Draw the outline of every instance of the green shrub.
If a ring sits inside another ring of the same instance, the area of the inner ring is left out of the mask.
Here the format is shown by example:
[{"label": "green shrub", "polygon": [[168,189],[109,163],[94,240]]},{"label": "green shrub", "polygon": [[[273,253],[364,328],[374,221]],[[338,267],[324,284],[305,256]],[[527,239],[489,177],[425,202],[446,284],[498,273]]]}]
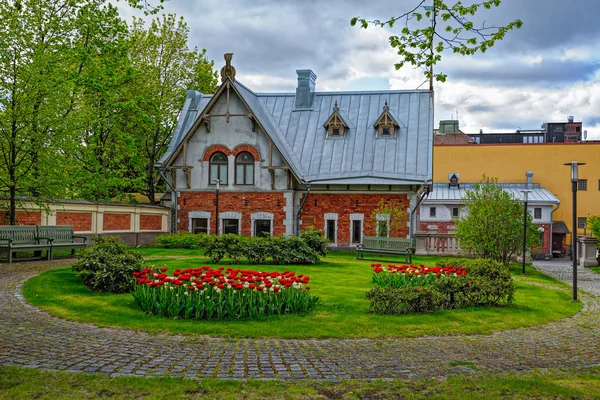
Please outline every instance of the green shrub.
[{"label": "green shrub", "polygon": [[468,272],[468,290],[465,291],[465,295],[471,304],[475,306],[489,305],[510,304],[514,301],[514,293],[516,289],[514,282],[507,266],[499,262],[485,259],[478,259],[472,261],[465,267]]},{"label": "green shrub", "polygon": [[95,237],[93,245],[83,250],[79,260],[73,267],[73,269],[88,287],[95,291],[118,293],[123,293],[131,291],[133,287],[133,272],[138,271],[143,268],[143,259],[141,255],[123,243],[119,237],[115,236],[108,236],[106,237]]},{"label": "green shrub", "polygon": [[323,237],[323,231],[312,228],[300,232],[300,238],[316,253],[320,256],[326,256],[329,242],[327,238]]},{"label": "green shrub", "polygon": [[178,232],[180,233],[160,235],[157,238],[157,246],[165,248],[177,248],[194,249],[198,249],[203,241],[203,236],[208,236],[205,234],[195,234],[188,232]]},{"label": "green shrub", "polygon": [[426,312],[430,312],[440,308],[443,303],[443,298],[441,294],[433,288],[425,287],[407,287],[397,288],[387,287],[383,288],[377,287],[366,293],[366,297],[370,302],[370,306],[372,311],[378,314],[400,314]]},{"label": "green shrub", "polygon": [[229,234],[225,234],[223,235],[213,236],[211,240],[205,240],[206,251],[206,255],[211,258],[212,263],[218,263],[224,258],[230,258],[233,262],[237,263],[241,258],[245,256],[246,250],[246,244],[247,238],[241,235]]},{"label": "green shrub", "polygon": [[316,264],[319,260],[319,255],[312,249],[308,245],[301,237],[293,236],[291,237],[276,237],[272,238],[272,255],[273,263],[278,265],[291,264]]},{"label": "green shrub", "polygon": [[269,235],[261,237],[253,237],[249,238],[246,242],[245,255],[249,262],[256,264],[265,262],[268,258],[272,256],[272,252],[273,248],[272,239]]}]

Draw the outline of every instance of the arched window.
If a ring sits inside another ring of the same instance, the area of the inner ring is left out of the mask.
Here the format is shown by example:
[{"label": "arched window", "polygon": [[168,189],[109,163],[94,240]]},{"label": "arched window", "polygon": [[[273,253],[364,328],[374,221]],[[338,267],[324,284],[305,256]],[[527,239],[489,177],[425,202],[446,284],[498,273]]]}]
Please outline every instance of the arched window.
[{"label": "arched window", "polygon": [[216,152],[210,157],[209,181],[211,185],[215,185],[218,178],[220,184],[228,185],[228,158],[224,153],[220,152]]},{"label": "arched window", "polygon": [[235,161],[235,185],[254,185],[254,157],[248,152],[243,152],[238,154]]}]

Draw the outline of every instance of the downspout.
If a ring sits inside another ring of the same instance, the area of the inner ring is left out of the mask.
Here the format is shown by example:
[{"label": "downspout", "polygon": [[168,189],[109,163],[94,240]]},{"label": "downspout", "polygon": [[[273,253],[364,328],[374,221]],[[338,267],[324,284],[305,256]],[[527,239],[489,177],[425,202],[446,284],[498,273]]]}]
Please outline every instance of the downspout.
[{"label": "downspout", "polygon": [[306,195],[302,201],[296,216],[296,236],[300,235],[299,234],[300,228],[300,217],[301,213],[310,193],[310,184],[307,184],[307,190]]},{"label": "downspout", "polygon": [[171,222],[171,233],[177,233],[177,206],[178,193],[176,190],[167,179],[163,172],[163,169],[157,166],[159,173],[171,190],[173,194],[173,198],[171,202],[172,213]]},{"label": "downspout", "polygon": [[414,215],[418,209],[421,203],[429,194],[429,185],[425,185],[424,188],[425,188],[423,193],[419,199],[419,200],[414,208],[411,212],[410,219],[410,239],[414,239]]},{"label": "downspout", "polygon": [[558,203],[557,208],[552,210],[551,212],[550,231],[550,241],[549,239],[550,248],[549,246],[551,256],[553,255],[552,251],[553,251],[553,228],[553,213],[559,209],[560,207],[560,203]]}]

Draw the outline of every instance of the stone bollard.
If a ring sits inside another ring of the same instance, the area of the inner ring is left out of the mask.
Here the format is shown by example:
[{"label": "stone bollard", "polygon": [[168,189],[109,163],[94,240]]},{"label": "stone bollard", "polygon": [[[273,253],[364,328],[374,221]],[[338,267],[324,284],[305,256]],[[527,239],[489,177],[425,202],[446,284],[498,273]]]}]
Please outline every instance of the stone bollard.
[{"label": "stone bollard", "polygon": [[598,242],[597,238],[589,237],[578,237],[578,250],[579,266],[589,267],[594,266],[599,266],[598,261],[596,257],[596,253]]}]

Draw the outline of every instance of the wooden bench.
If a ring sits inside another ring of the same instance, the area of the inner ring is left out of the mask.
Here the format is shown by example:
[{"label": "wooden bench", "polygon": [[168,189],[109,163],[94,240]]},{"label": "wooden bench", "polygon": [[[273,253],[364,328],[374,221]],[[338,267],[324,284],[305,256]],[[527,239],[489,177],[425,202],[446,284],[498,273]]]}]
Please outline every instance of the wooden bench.
[{"label": "wooden bench", "polygon": [[[50,259],[54,259],[54,252],[58,250],[71,250],[71,255],[75,255],[75,250],[87,247],[87,237],[83,236],[78,236],[74,234],[74,226],[38,226],[38,233],[40,238],[48,239],[51,247],[51,254]],[[82,239],[82,242],[77,242],[76,239]]]},{"label": "wooden bench", "polygon": [[34,252],[34,256],[45,250],[46,251],[46,255],[45,259],[50,260],[52,252],[50,242],[39,237],[36,226],[0,226],[0,253],[8,252],[8,263],[12,263],[13,259],[13,253],[18,252]]},{"label": "wooden bench", "polygon": [[359,244],[357,247],[356,259],[364,259],[364,254],[405,255],[405,262],[409,263],[412,262],[412,257],[414,252],[413,239],[393,238],[371,237],[367,236],[363,238],[363,243]]}]

